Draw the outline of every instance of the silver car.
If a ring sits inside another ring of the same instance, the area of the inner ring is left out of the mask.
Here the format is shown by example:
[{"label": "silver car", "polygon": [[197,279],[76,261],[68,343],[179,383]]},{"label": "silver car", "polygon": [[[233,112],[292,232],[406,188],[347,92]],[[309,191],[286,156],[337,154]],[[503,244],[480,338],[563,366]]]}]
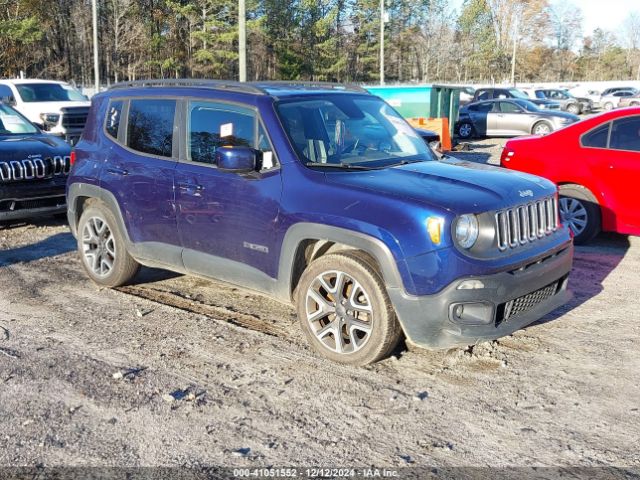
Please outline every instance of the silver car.
[{"label": "silver car", "polygon": [[580,120],[578,116],[567,112],[542,110],[528,100],[516,99],[499,99],[472,103],[461,108],[456,130],[459,138],[468,139],[477,136],[513,136],[533,134],[544,135]]}]

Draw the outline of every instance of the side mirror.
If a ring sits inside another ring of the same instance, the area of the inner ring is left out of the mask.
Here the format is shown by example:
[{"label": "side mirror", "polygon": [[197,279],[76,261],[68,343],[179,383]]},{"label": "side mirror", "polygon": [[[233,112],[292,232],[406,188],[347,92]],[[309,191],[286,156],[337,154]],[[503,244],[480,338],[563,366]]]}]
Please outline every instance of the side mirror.
[{"label": "side mirror", "polygon": [[256,152],[254,149],[247,147],[219,147],[215,153],[215,164],[220,170],[235,173],[248,173],[256,171],[257,167],[257,157]]}]

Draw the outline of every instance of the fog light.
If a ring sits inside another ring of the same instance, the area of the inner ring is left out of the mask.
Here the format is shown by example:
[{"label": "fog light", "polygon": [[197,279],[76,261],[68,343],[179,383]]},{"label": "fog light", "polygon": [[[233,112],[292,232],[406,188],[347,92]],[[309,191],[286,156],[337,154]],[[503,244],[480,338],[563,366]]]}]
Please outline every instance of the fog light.
[{"label": "fog light", "polygon": [[450,306],[450,318],[453,322],[464,325],[487,325],[494,322],[494,305],[488,302],[472,302],[468,303],[455,303]]},{"label": "fog light", "polygon": [[458,285],[457,289],[460,290],[484,289],[485,287],[484,283],[480,280],[473,279],[475,280],[467,280],[463,281]]}]

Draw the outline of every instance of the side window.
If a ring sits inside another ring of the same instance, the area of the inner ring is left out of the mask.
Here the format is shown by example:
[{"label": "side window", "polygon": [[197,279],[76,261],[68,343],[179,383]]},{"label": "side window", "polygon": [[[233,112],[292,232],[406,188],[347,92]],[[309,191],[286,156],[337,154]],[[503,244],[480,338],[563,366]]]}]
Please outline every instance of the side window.
[{"label": "side window", "polygon": [[500,104],[500,110],[504,113],[520,113],[522,110],[516,104],[509,102],[499,102]]},{"label": "side window", "polygon": [[123,105],[123,100],[114,100],[110,102],[107,111],[105,126],[105,129],[109,136],[117,140]]},{"label": "side window", "polygon": [[485,113],[492,111],[493,107],[495,104],[495,102],[489,102],[485,103],[479,104],[475,107],[478,112]]},{"label": "side window", "polygon": [[606,148],[609,134],[610,123],[606,123],[593,130],[586,134],[582,138],[582,146],[586,147],[601,148]]},{"label": "side window", "polygon": [[636,116],[634,117],[624,118],[616,120],[612,124],[610,144],[610,148],[620,150],[640,152],[640,116]]},{"label": "side window", "polygon": [[535,97],[539,99],[543,99],[546,98],[545,95],[544,91],[537,90],[535,93]]},{"label": "side window", "polygon": [[188,122],[188,145],[189,161],[213,164],[216,148],[224,146],[238,146],[255,147],[255,134],[256,120],[254,112],[250,109],[229,105],[207,102],[190,102],[189,107]]},{"label": "side window", "polygon": [[490,92],[488,91],[483,91],[478,95],[477,100],[486,100],[491,98],[490,96]]},{"label": "side window", "polygon": [[167,99],[132,99],[130,102],[127,129],[127,146],[139,152],[166,157],[172,157],[174,120],[176,107],[176,101]]}]

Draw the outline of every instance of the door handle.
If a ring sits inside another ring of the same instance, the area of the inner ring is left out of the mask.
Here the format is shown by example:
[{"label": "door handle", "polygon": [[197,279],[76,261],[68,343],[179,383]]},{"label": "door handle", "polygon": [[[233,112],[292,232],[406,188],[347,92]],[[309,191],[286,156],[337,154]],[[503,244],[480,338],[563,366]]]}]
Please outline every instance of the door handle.
[{"label": "door handle", "polygon": [[201,192],[204,190],[204,186],[200,185],[201,184],[188,183],[184,183],[180,182],[182,183],[178,183],[178,187],[180,190],[189,192],[190,191],[194,191],[197,193]]},{"label": "door handle", "polygon": [[107,173],[114,175],[127,176],[129,172],[125,169],[116,168],[112,167],[108,167],[110,168],[107,168]]}]

